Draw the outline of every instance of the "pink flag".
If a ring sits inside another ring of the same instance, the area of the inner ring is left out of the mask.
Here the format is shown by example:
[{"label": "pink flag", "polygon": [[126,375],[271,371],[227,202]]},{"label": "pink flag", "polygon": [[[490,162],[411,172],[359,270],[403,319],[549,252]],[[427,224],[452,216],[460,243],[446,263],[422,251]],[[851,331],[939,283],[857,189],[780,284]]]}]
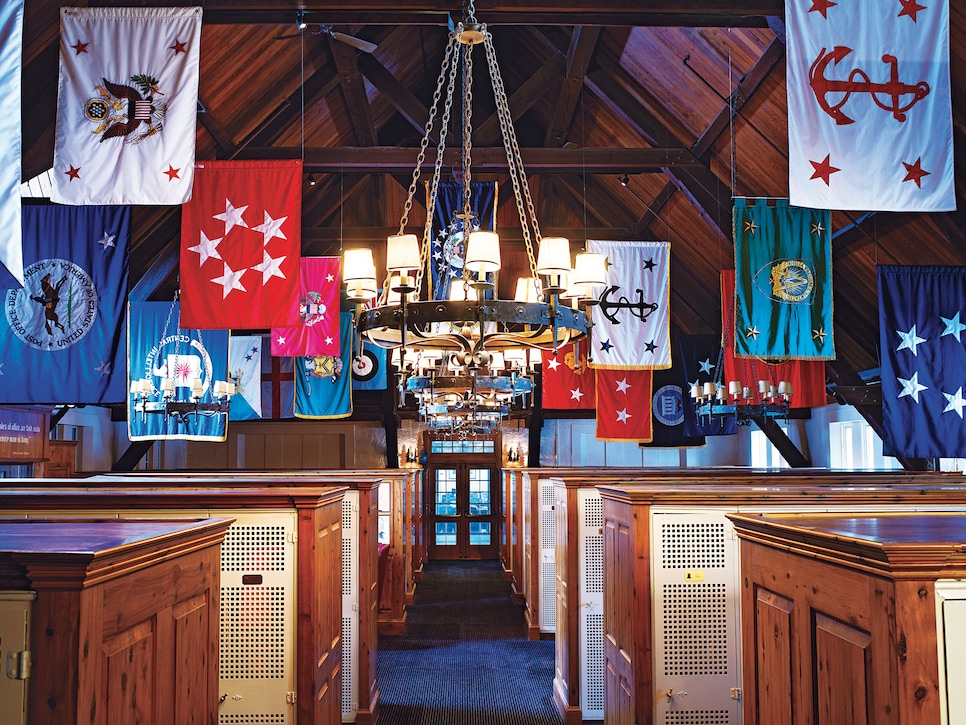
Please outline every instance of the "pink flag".
[{"label": "pink flag", "polygon": [[299,323],[296,327],[272,328],[271,343],[272,356],[322,356],[339,357],[341,353],[339,322],[339,313],[341,273],[340,269],[341,261],[339,257],[301,258],[299,308]]},{"label": "pink flag", "polygon": [[866,0],[850,3],[827,0],[786,0],[789,187],[791,205],[820,209],[907,211],[947,211],[955,209],[949,46],[949,0],[931,2]]}]

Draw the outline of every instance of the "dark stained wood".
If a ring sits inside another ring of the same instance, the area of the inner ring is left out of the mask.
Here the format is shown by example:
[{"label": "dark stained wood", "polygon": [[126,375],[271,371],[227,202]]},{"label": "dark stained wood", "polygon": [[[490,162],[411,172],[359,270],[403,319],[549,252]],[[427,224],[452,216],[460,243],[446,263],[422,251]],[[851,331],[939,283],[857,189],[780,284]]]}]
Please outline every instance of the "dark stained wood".
[{"label": "dark stained wood", "polygon": [[572,30],[570,45],[567,52],[565,72],[544,141],[544,145],[550,147],[562,147],[569,140],[571,123],[577,106],[586,73],[600,34],[600,27],[585,27],[577,26]]}]

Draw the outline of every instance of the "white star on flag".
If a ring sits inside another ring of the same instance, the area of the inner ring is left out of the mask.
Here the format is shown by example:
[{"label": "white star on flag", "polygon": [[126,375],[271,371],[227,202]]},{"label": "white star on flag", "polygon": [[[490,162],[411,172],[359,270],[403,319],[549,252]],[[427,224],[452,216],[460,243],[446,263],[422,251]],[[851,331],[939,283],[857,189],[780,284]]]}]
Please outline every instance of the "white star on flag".
[{"label": "white star on flag", "polygon": [[581,398],[584,394],[579,387],[578,388],[571,390],[571,399],[577,400],[579,402]]},{"label": "white star on flag", "polygon": [[909,331],[904,333],[900,330],[895,330],[902,340],[900,344],[896,349],[897,352],[904,349],[910,349],[914,356],[918,356],[917,349],[917,344],[925,343],[927,339],[918,337],[916,331],[916,325],[913,325]]},{"label": "white star on flag", "polygon": [[710,361],[710,358],[707,359],[699,363],[700,372],[705,373],[711,374],[713,366]]},{"label": "white star on flag", "polygon": [[233,290],[247,291],[240,281],[247,268],[237,271],[231,270],[227,263],[224,263],[224,271],[222,276],[211,279],[211,282],[219,284],[223,287],[223,299],[227,298],[228,294]]},{"label": "white star on flag", "polygon": [[287,339],[283,336],[278,336],[276,339],[277,344],[280,345],[284,345]]},{"label": "white star on flag", "polygon": [[940,336],[954,335],[958,343],[961,341],[961,332],[966,329],[966,324],[960,323],[960,313],[958,310],[955,315],[951,318],[940,317],[946,327]]},{"label": "white star on flag", "polygon": [[333,338],[329,336],[328,335],[325,339],[325,344],[327,345],[331,345],[333,342]]},{"label": "white star on flag", "polygon": [[274,238],[288,239],[280,229],[283,223],[288,219],[287,215],[274,220],[266,210],[264,213],[264,222],[260,225],[253,227],[253,231],[259,232],[264,235],[263,246],[268,246],[266,245]]},{"label": "white star on flag", "polygon": [[280,270],[280,266],[287,256],[284,255],[277,258],[272,258],[267,251],[263,251],[263,261],[259,264],[253,266],[252,269],[262,272],[263,277],[262,284],[265,285],[273,277],[279,277],[285,280],[285,276]]},{"label": "white star on flag", "polygon": [[626,408],[617,412],[617,421],[620,422],[626,423],[627,421],[632,415],[626,411]]},{"label": "white star on flag", "polygon": [[917,404],[919,401],[919,392],[929,389],[928,387],[920,384],[918,381],[918,372],[915,372],[910,379],[897,378],[898,382],[902,385],[902,390],[897,397],[911,396]]},{"label": "white star on flag", "polygon": [[556,371],[557,367],[559,367],[560,363],[555,357],[551,357],[548,361],[547,365],[550,370]]},{"label": "white star on flag", "polygon": [[116,235],[110,235],[105,230],[104,236],[96,243],[101,244],[105,251],[110,247],[115,247],[115,241]]},{"label": "white star on flag", "polygon": [[218,245],[224,238],[209,239],[206,235],[204,231],[200,231],[201,240],[198,245],[187,248],[191,251],[197,252],[200,255],[199,260],[199,266],[203,266],[208,259],[212,258],[221,260],[222,258],[217,250]]},{"label": "white star on flag", "polygon": [[627,383],[626,377],[621,380],[617,381],[616,386],[616,392],[627,393],[627,390],[632,386]]},{"label": "white star on flag", "polygon": [[226,198],[226,209],[224,213],[213,215],[214,218],[225,222],[225,237],[235,225],[248,228],[248,224],[243,220],[242,216],[249,206],[247,205],[240,207],[234,207],[228,198]]},{"label": "white star on flag", "polygon": [[326,277],[326,281],[332,283],[330,282],[334,282],[334,275],[330,274],[327,274]]},{"label": "white star on flag", "polygon": [[95,371],[103,375],[108,375],[111,373],[112,365],[109,361],[102,361],[100,365],[95,368]]},{"label": "white star on flag", "polygon": [[966,400],[963,399],[962,392],[962,386],[953,394],[942,392],[948,402],[942,413],[953,411],[957,413],[962,420],[963,416],[963,407],[966,406]]}]

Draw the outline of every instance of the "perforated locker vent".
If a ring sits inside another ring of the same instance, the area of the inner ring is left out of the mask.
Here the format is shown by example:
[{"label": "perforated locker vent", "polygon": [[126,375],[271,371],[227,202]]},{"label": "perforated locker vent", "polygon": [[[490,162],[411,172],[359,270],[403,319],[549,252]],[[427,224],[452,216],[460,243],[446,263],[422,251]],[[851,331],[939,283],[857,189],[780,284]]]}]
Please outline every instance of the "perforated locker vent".
[{"label": "perforated locker vent", "polygon": [[602,499],[598,496],[589,496],[583,499],[584,506],[583,510],[584,520],[584,525],[588,527],[603,527]]},{"label": "perforated locker vent", "polygon": [[342,541],[342,596],[349,596],[352,592],[352,540],[345,538]]},{"label": "perforated locker vent", "polygon": [[286,656],[284,634],[285,592],[283,587],[265,586],[221,587],[220,646],[220,679],[276,679],[284,677]]},{"label": "perforated locker vent", "polygon": [[349,530],[353,528],[352,501],[347,498],[343,498],[342,505],[342,528],[345,530]]},{"label": "perforated locker vent", "polygon": [[219,714],[219,725],[285,725],[286,719],[284,714]]},{"label": "perforated locker vent", "polygon": [[555,589],[556,583],[555,566],[553,562],[542,562],[541,567],[541,578],[540,615],[539,624],[542,631],[555,631],[556,619],[556,596]]},{"label": "perforated locker vent", "polygon": [[603,593],[603,535],[587,535],[585,539],[585,560],[584,564],[585,590],[588,594]]},{"label": "perforated locker vent", "polygon": [[730,712],[725,710],[689,710],[687,711],[677,711],[665,713],[664,725],[731,725]]},{"label": "perforated locker vent", "polygon": [[713,675],[728,675],[728,632],[726,607],[727,593],[725,584],[702,584],[664,584],[663,589],[664,619],[663,624],[664,652],[664,674],[668,676]]},{"label": "perforated locker vent", "polygon": [[353,711],[352,694],[352,685],[355,676],[354,671],[353,652],[355,645],[353,638],[351,617],[342,617],[342,676],[341,680],[342,686],[342,714],[345,715]]},{"label": "perforated locker vent", "polygon": [[604,711],[605,692],[603,636],[603,614],[588,614],[586,618],[586,669],[585,697],[584,710]]},{"label": "perforated locker vent", "polygon": [[664,523],[661,527],[662,546],[662,569],[708,569],[725,567],[725,523],[694,523]]},{"label": "perforated locker vent", "polygon": [[235,524],[228,529],[221,552],[221,572],[260,572],[285,571],[285,530],[283,525],[241,525]]}]

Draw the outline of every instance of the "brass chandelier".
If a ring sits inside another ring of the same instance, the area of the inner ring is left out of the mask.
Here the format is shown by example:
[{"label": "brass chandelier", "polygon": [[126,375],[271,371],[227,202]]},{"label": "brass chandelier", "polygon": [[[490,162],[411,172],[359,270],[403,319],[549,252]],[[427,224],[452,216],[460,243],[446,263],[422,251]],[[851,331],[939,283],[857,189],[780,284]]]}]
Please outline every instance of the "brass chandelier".
[{"label": "brass chandelier", "polygon": [[[415,396],[421,418],[435,430],[489,432],[498,427],[513,409],[531,405],[532,375],[543,351],[555,351],[559,346],[585,337],[588,331],[587,304],[592,304],[604,282],[604,260],[600,254],[578,253],[574,267],[567,238],[541,236],[491,36],[485,25],[476,21],[473,1],[469,2],[463,19],[450,33],[397,234],[387,237],[387,267],[381,279],[377,275],[370,249],[350,249],[344,253],[343,274],[348,298],[356,303],[355,326],[359,337],[392,351],[399,375],[400,404],[405,404],[407,394]],[[509,176],[519,216],[531,275],[518,280],[513,300],[498,298],[497,282],[501,261],[498,233],[479,229],[471,209],[473,48],[482,46],[494,95]],[[462,139],[462,204],[456,221],[466,240],[461,278],[454,279],[447,299],[438,299],[432,288],[432,226],[438,197],[446,140],[454,102],[460,102],[458,138]],[[438,115],[440,119],[435,163],[428,187],[427,211],[422,240],[404,232]],[[460,86],[463,96],[457,101],[456,85]]]}]

